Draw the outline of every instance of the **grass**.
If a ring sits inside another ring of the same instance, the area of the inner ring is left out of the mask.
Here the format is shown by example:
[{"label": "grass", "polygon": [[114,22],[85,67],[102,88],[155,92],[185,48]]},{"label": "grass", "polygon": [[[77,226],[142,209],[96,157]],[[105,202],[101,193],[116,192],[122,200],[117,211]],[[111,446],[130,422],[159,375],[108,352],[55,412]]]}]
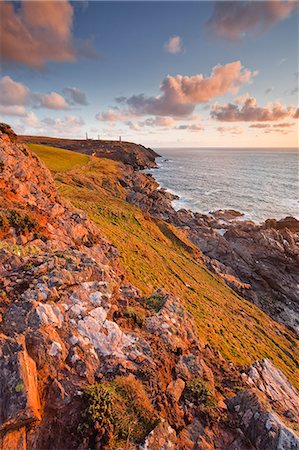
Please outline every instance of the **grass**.
[{"label": "grass", "polygon": [[131,442],[136,443],[140,443],[145,437],[158,423],[158,417],[148,398],[141,382],[132,376],[126,377],[117,377],[112,381],[94,384],[87,387],[84,392],[86,402],[87,406],[82,415],[83,420],[79,427],[80,431],[90,430],[97,434],[102,429],[104,433],[100,436],[107,446],[106,448],[123,448],[122,444]]},{"label": "grass", "polygon": [[61,151],[61,150],[54,147],[41,145],[37,144],[28,144],[29,149],[37,155],[47,166],[51,171],[56,172],[63,172],[68,170],[72,168],[77,165],[87,164],[90,156],[66,150]]},{"label": "grass", "polygon": [[[149,296],[160,287],[180,297],[188,310],[194,317],[200,339],[222,353],[224,357],[237,364],[247,365],[260,358],[268,358],[281,369],[294,385],[298,386],[298,344],[294,335],[285,327],[278,324],[254,305],[240,297],[204,267],[200,260],[200,252],[186,237],[184,233],[170,225],[153,219],[125,201],[125,191],[118,181],[122,167],[119,163],[106,159],[90,158],[87,162],[56,175],[56,181],[59,187],[60,194],[68,199],[77,207],[85,211],[98,226],[103,234],[119,249],[121,260],[129,281],[141,290],[145,296]],[[64,149],[59,151],[67,157]],[[42,152],[38,155],[43,159]]]}]

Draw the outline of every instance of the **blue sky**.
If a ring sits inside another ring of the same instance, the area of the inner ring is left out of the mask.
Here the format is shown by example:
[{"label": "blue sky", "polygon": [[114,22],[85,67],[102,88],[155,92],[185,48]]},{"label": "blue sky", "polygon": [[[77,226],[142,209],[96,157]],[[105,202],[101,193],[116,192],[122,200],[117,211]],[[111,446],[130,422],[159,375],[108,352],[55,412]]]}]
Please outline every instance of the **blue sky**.
[{"label": "blue sky", "polygon": [[[212,17],[218,26],[214,2],[87,2],[69,3],[65,1],[52,3],[52,18],[56,13],[60,27],[53,39],[54,49],[47,59],[47,42],[42,48],[42,39],[52,40],[56,24],[47,22],[47,11],[42,11],[42,2],[34,2],[41,7],[42,16],[28,22],[24,6],[5,11],[4,20],[11,21],[19,17],[32,32],[32,38],[41,43],[33,61],[22,37],[22,29],[15,29],[24,48],[16,49],[16,44],[10,41],[6,46],[10,52],[4,55],[2,63],[0,93],[5,89],[1,108],[2,120],[13,125],[18,132],[76,137],[84,136],[86,131],[92,136],[99,134],[104,138],[116,138],[120,134],[126,139],[154,146],[296,146],[298,127],[294,117],[298,99],[298,10],[295,6],[278,12],[275,21],[268,17],[268,2],[249,2],[253,4],[265,3],[264,9],[254,11],[252,23],[238,23],[238,16],[242,11],[235,10],[236,26],[224,26],[221,36],[207,23]],[[167,104],[167,113],[161,111],[160,99],[154,109],[150,106],[156,97],[161,96],[160,86],[167,75],[189,77],[185,81],[181,80],[173,111],[169,105],[170,95],[167,90],[163,105]],[[236,69],[231,82],[234,86],[218,90],[214,88],[213,68],[218,65],[222,67],[238,61],[243,69]],[[87,105],[71,101],[63,89],[68,87],[75,88],[86,95]],[[203,100],[200,91],[207,86],[190,76],[201,75],[209,80],[212,98]],[[189,106],[188,113],[177,115],[176,102]],[[144,93],[141,110],[133,97]],[[241,81],[241,71],[250,71],[249,80]],[[117,111],[120,120],[113,116],[105,117],[107,111]],[[20,98],[9,94],[10,90],[20,91]],[[52,92],[64,98],[65,102],[58,97],[46,97]],[[118,97],[127,97],[122,103],[114,101]],[[272,103],[279,102],[278,114]],[[231,27],[238,36],[229,36]],[[192,92],[185,95],[192,83]],[[226,14],[220,10],[220,20]],[[22,56],[28,52],[28,61]],[[65,2],[65,11],[60,7]],[[180,41],[172,41],[175,36]]]}]

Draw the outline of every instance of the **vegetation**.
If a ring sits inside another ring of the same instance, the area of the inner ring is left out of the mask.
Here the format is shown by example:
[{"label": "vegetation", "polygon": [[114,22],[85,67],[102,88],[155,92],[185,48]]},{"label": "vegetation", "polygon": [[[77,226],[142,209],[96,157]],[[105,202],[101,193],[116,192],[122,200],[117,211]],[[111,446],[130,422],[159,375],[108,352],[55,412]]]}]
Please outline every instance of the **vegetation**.
[{"label": "vegetation", "polygon": [[148,398],[141,382],[132,376],[126,377],[118,377],[113,381],[94,384],[87,387],[84,392],[85,398],[87,405],[83,415],[83,422],[80,426],[81,431],[88,430],[93,431],[102,442],[106,443],[110,448],[114,448],[125,442],[132,442],[137,443],[141,442],[148,433],[155,427],[158,422],[158,417]]},{"label": "vegetation", "polygon": [[154,313],[157,313],[162,307],[165,301],[163,296],[161,295],[153,295],[149,297],[148,297],[145,302],[147,307]]},{"label": "vegetation", "polygon": [[30,232],[36,229],[37,225],[34,220],[34,219],[30,218],[27,214],[23,215],[19,211],[15,210],[10,210],[8,213],[8,221],[10,225],[11,226],[16,229],[17,233],[23,233],[27,231]]},{"label": "vegetation", "polygon": [[[87,163],[72,168],[56,175],[56,179],[61,195],[67,198],[77,207],[85,211],[88,215],[99,227],[101,231],[119,250],[122,263],[126,270],[129,281],[141,290],[145,296],[149,296],[160,287],[180,297],[184,302],[186,307],[193,316],[197,327],[199,336],[203,342],[209,343],[212,348],[220,351],[225,358],[241,365],[247,365],[258,359],[268,358],[287,375],[294,385],[298,385],[298,348],[295,336],[283,326],[276,323],[258,308],[236,294],[226,285],[207,270],[201,262],[199,250],[188,240],[183,232],[166,223],[153,219],[125,201],[126,192],[119,182],[123,168],[119,163],[106,159],[90,158]],[[65,156],[61,159],[65,160],[66,156],[65,150],[55,150]],[[39,156],[47,163],[48,159],[39,151]]]},{"label": "vegetation", "polygon": [[209,408],[217,408],[217,401],[212,391],[209,387],[207,382],[202,379],[198,378],[194,378],[186,383],[185,391],[184,395],[188,400],[197,405],[202,406]]},{"label": "vegetation", "polygon": [[54,147],[41,145],[37,144],[28,144],[28,146],[32,152],[34,152],[39,157],[40,157],[50,170],[54,172],[62,172],[70,169],[77,165],[85,164],[89,161],[89,156],[71,151],[65,150],[61,151],[61,150]]},{"label": "vegetation", "polygon": [[132,319],[133,323],[137,325],[141,328],[145,325],[146,317],[145,313],[144,313],[143,309],[134,307],[127,307],[124,311],[123,316],[129,319]]}]

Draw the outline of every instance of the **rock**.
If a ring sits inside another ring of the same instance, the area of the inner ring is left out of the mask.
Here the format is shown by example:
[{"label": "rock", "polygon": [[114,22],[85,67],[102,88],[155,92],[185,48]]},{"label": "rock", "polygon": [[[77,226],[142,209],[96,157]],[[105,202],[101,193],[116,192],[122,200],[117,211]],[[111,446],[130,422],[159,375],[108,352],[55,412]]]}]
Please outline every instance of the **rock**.
[{"label": "rock", "polygon": [[211,215],[218,219],[221,219],[227,221],[231,221],[241,217],[245,215],[244,214],[238,211],[230,209],[226,210],[220,210],[210,212]]},{"label": "rock", "polygon": [[155,428],[150,433],[145,440],[144,444],[140,446],[140,450],[177,450],[177,438],[175,430],[171,427],[167,421],[161,421],[161,423]]},{"label": "rock", "polygon": [[167,387],[167,391],[168,395],[172,398],[177,402],[180,400],[182,394],[185,387],[185,383],[181,378],[177,378],[177,379],[171,382]]},{"label": "rock", "polygon": [[0,419],[0,431],[4,432],[15,429],[19,429],[33,422],[38,422],[41,417],[41,409],[37,384],[37,377],[36,366],[33,360],[29,357],[24,344],[24,338],[20,344],[12,339],[6,339],[1,341],[1,350],[0,371],[2,383],[1,388],[1,403],[0,408],[1,412]]},{"label": "rock", "polygon": [[4,450],[25,450],[27,449],[26,438],[26,427],[23,427],[16,430],[13,430],[7,433],[6,433],[2,439],[0,435],[0,448]]},{"label": "rock", "polygon": [[299,418],[299,396],[295,389],[289,383],[284,375],[266,358],[251,365],[248,370],[248,379],[247,381],[251,388],[240,393],[229,401],[229,408],[235,412],[239,420],[240,427],[246,436],[258,450],[290,450],[299,449],[299,437],[293,429]]},{"label": "rock", "polygon": [[269,400],[274,406],[276,410],[287,417],[288,416],[295,419],[295,421],[299,421],[299,396],[297,392],[288,381],[281,371],[276,368],[268,359],[264,359],[255,363],[247,370],[248,378],[248,383],[255,386],[262,392],[266,394]]},{"label": "rock", "polygon": [[240,393],[230,402],[230,407],[235,410],[240,422],[240,427],[246,436],[257,450],[294,450],[299,449],[299,438],[295,433],[295,432],[286,426],[278,415],[266,410],[263,401],[260,400],[258,395],[253,391],[248,390]]}]

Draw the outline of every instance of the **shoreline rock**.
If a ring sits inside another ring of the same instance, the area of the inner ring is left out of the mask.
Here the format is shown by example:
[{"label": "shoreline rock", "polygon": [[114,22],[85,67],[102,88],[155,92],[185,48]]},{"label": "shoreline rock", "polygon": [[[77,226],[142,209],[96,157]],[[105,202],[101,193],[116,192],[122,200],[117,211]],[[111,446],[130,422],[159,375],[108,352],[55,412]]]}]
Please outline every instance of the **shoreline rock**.
[{"label": "shoreline rock", "polygon": [[209,215],[184,209],[175,210],[172,203],[176,196],[161,188],[159,184],[151,174],[129,171],[124,174],[127,191],[127,201],[134,204],[157,219],[163,220],[172,224],[184,231],[188,237],[205,255],[205,263],[208,268],[222,278],[224,282],[241,295],[256,304],[275,320],[287,326],[299,335],[299,221],[291,216],[280,220],[269,219],[259,224],[252,221],[243,219],[243,213],[233,210],[223,210],[213,211]]}]

